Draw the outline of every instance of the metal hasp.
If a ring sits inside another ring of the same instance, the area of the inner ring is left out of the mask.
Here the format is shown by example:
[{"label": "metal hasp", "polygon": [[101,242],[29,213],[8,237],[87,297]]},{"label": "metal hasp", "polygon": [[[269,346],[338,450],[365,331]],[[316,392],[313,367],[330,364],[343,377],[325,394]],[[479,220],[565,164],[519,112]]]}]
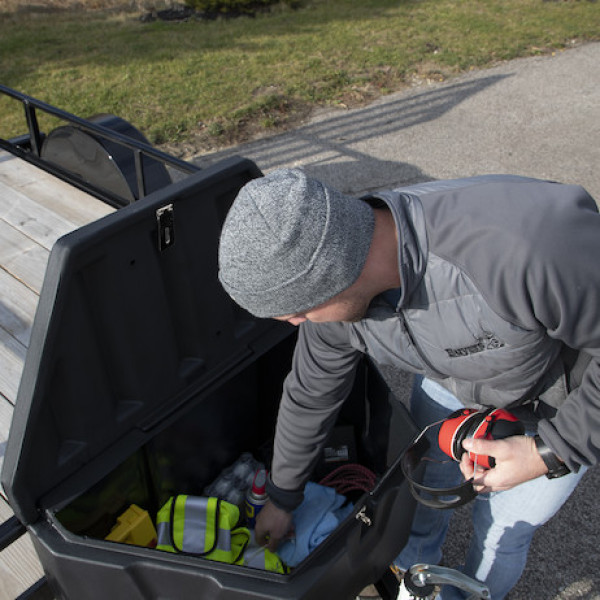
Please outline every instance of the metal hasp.
[{"label": "metal hasp", "polygon": [[451,585],[469,593],[468,600],[490,600],[491,596],[489,590],[485,585],[478,581],[465,575],[457,570],[441,566],[424,564],[415,564],[404,574],[404,583],[408,591],[416,598],[420,598],[431,599],[435,598],[435,585],[446,584]]},{"label": "metal hasp", "polygon": [[363,506],[355,516],[356,519],[361,521],[362,523],[368,527],[372,527],[372,521],[370,517],[366,514],[367,507]]},{"label": "metal hasp", "polygon": [[156,216],[158,228],[158,247],[161,252],[172,245],[175,240],[173,212],[173,203],[156,210]]}]

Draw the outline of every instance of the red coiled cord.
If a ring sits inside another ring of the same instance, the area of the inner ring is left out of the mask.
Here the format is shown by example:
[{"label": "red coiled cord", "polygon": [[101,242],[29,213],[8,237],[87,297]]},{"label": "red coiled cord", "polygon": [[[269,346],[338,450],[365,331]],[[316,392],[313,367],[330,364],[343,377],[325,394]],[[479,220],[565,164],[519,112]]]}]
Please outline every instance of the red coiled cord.
[{"label": "red coiled cord", "polygon": [[350,463],[337,468],[323,478],[319,483],[322,485],[334,488],[339,494],[345,494],[351,491],[359,490],[366,492],[370,491],[374,488],[376,481],[376,475],[366,467],[359,464]]}]

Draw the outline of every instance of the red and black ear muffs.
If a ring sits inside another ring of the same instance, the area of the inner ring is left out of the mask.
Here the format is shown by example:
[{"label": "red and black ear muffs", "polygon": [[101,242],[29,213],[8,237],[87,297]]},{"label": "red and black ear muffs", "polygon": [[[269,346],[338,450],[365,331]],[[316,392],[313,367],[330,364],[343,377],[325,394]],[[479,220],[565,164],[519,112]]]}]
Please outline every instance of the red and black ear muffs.
[{"label": "red and black ear muffs", "polygon": [[[438,442],[441,450],[453,459],[459,461],[465,451],[461,443],[466,439],[500,439],[525,433],[523,424],[511,413],[503,409],[490,408],[484,411],[478,411],[474,409],[462,409],[452,414],[442,422],[438,435]],[[419,468],[424,468],[424,461],[421,460],[429,444],[423,435],[432,425],[422,431],[404,454],[401,461],[402,470],[408,482],[412,494],[419,503],[432,508],[447,509],[459,507],[469,502],[477,496],[472,484],[472,479],[452,488],[433,488],[417,482]],[[492,456],[470,454],[471,459],[486,468],[493,468],[495,462]]]},{"label": "red and black ear muffs", "polygon": [[[441,425],[438,436],[439,445],[441,450],[459,463],[465,451],[462,444],[465,439],[501,439],[511,436],[524,434],[523,424],[511,413],[502,408],[491,408],[484,411],[478,411],[474,409],[462,409],[449,416]],[[479,465],[489,469],[495,467],[495,461],[494,457],[469,452],[469,457]]]}]

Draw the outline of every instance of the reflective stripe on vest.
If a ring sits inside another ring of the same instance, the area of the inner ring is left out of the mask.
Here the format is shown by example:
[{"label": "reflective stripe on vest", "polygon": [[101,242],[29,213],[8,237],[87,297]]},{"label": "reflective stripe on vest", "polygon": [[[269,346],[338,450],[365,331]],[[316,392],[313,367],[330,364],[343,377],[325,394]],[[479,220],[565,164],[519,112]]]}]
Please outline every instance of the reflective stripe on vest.
[{"label": "reflective stripe on vest", "polygon": [[281,573],[287,573],[290,571],[277,555],[265,548],[259,546],[253,545],[246,550],[242,563],[244,566]]}]

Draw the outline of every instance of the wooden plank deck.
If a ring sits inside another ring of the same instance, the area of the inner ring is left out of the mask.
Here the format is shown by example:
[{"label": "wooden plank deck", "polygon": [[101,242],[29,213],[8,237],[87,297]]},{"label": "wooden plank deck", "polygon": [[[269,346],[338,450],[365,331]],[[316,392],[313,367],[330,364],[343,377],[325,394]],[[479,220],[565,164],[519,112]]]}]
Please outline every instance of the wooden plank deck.
[{"label": "wooden plank deck", "polygon": [[[30,338],[31,330],[50,250],[54,242],[61,236],[114,210],[104,203],[61,181],[32,165],[0,150],[0,469],[2,463],[21,375]],[[43,573],[28,536],[24,536],[0,554],[0,600],[12,600],[41,577]],[[3,493],[0,489],[0,523],[5,521],[13,514]]]}]

